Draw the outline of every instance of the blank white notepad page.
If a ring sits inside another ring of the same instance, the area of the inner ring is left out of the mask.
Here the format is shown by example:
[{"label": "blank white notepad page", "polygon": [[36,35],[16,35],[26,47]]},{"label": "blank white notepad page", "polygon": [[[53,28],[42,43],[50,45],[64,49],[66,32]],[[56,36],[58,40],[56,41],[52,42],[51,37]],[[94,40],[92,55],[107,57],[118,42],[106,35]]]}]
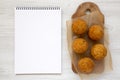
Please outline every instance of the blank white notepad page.
[{"label": "blank white notepad page", "polygon": [[59,8],[16,8],[15,13],[15,74],[37,74],[41,73],[45,74],[56,73],[61,73],[61,9]]}]

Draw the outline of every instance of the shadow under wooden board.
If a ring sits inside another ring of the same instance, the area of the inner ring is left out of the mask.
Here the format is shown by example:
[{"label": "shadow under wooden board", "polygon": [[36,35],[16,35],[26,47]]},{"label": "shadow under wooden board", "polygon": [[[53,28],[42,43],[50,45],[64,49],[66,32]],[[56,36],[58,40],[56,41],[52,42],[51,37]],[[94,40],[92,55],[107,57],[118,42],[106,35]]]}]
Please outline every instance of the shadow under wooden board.
[{"label": "shadow under wooden board", "polygon": [[[98,20],[101,25],[104,25],[104,16],[101,12],[97,5],[91,2],[86,2],[82,4],[77,8],[76,12],[72,15],[72,20],[76,18],[81,17],[87,15],[88,15],[91,17],[91,24],[93,25],[96,20]],[[74,73],[78,73],[77,72],[72,62],[72,69]],[[104,65],[104,59],[103,61],[99,62],[100,65]],[[94,15],[89,15],[90,14],[93,12],[97,12],[93,14],[95,15],[93,16]],[[104,66],[103,67],[102,71],[99,72],[98,70],[96,71],[100,73],[104,70]],[[103,39],[102,42],[103,44]],[[89,26],[91,26],[90,24]],[[99,66],[99,65],[98,64],[98,66]]]}]

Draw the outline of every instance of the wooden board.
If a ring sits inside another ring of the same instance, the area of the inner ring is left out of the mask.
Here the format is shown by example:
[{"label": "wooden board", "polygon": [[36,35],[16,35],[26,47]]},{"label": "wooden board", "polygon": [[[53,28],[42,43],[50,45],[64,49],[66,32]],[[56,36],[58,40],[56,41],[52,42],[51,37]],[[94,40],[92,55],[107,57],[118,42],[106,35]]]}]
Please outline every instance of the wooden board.
[{"label": "wooden board", "polygon": [[[76,12],[72,15],[72,19],[76,19],[75,18],[84,16],[96,11],[95,15],[99,15],[97,17],[98,19],[96,20],[100,19],[99,20],[103,25],[104,23],[104,16],[101,12],[97,5],[91,2],[84,2],[86,3],[82,3],[77,9]],[[75,69],[73,63],[72,65],[72,69],[74,73],[78,73],[77,72]],[[95,18],[95,17],[94,16],[94,18]]]}]

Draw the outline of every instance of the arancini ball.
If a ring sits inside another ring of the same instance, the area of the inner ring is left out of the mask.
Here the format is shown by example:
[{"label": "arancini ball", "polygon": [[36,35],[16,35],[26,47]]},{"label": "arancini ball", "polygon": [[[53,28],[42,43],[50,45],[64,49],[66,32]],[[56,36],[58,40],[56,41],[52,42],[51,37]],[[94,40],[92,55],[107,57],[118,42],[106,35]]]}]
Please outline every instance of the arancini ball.
[{"label": "arancini ball", "polygon": [[81,72],[85,73],[89,73],[93,71],[94,69],[94,65],[95,67],[94,61],[90,58],[86,57],[81,59],[78,61],[78,70]]},{"label": "arancini ball", "polygon": [[107,50],[103,44],[95,44],[91,49],[91,55],[92,55],[94,59],[98,60],[102,60],[107,54]]},{"label": "arancini ball", "polygon": [[81,38],[78,38],[74,40],[72,44],[72,48],[75,53],[80,54],[81,54],[87,51],[88,47],[88,43],[85,39]]},{"label": "arancini ball", "polygon": [[99,40],[103,38],[104,32],[103,27],[99,25],[94,25],[90,27],[89,30],[88,34],[91,39],[94,40]]},{"label": "arancini ball", "polygon": [[85,33],[87,30],[87,24],[84,20],[80,19],[75,19],[77,20],[73,20],[72,27],[72,29],[73,33],[74,33],[78,35]]}]

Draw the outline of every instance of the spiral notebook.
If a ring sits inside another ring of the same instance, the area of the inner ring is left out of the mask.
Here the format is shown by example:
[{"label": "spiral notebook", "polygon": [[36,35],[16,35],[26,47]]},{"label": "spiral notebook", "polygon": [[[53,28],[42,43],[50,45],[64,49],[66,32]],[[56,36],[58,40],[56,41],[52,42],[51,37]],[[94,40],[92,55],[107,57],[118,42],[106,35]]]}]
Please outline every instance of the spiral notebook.
[{"label": "spiral notebook", "polygon": [[61,9],[58,7],[16,7],[15,10],[15,74],[57,74],[61,73]]}]

